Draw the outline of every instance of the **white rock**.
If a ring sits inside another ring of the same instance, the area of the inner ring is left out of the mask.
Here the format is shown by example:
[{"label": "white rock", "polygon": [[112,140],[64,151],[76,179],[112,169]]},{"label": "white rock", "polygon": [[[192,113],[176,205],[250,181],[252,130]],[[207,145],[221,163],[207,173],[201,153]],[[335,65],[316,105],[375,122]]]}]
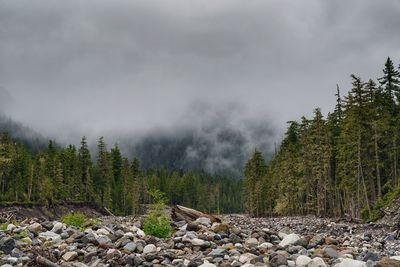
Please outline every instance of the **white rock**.
[{"label": "white rock", "polygon": [[196,223],[197,222],[201,224],[209,227],[210,225],[211,227],[211,220],[209,218],[205,217],[198,217],[200,218],[196,219]]},{"label": "white rock", "polygon": [[309,257],[304,255],[301,255],[297,257],[296,262],[296,266],[305,266],[311,262],[313,260]]},{"label": "white rock", "polygon": [[39,233],[39,238],[41,238],[46,240],[57,241],[61,241],[61,237],[60,235],[55,233],[51,231],[47,231],[45,232]]},{"label": "white rock", "polygon": [[281,232],[279,232],[278,235],[280,239],[284,239],[288,234]]},{"label": "white rock", "polygon": [[8,263],[12,264],[16,264],[18,262],[18,258],[14,257],[8,257],[7,260]]},{"label": "white rock", "polygon": [[157,247],[153,244],[149,244],[145,246],[143,250],[143,254],[148,254],[157,252]]},{"label": "white rock", "polygon": [[396,260],[400,261],[400,256],[391,256],[390,259]]},{"label": "white rock", "polygon": [[109,235],[110,233],[110,232],[103,228],[98,229],[96,232],[98,235]]},{"label": "white rock", "polygon": [[355,260],[349,259],[344,259],[339,263],[334,266],[337,267],[367,267],[366,263],[362,261]]},{"label": "white rock", "polygon": [[307,267],[325,267],[327,266],[323,259],[319,257],[316,257],[312,259],[312,260]]},{"label": "white rock", "polygon": [[268,242],[265,242],[261,244],[257,247],[260,248],[264,248],[268,249],[273,247],[273,244]]},{"label": "white rock", "polygon": [[195,238],[191,240],[192,245],[195,246],[203,246],[205,243],[205,241],[201,239],[197,238]]},{"label": "white rock", "polygon": [[78,255],[76,251],[69,251],[71,252],[66,252],[62,257],[63,260],[66,261],[72,261],[77,258]]},{"label": "white rock", "polygon": [[133,226],[129,228],[130,231],[134,233],[136,233],[139,228],[135,226]]},{"label": "white rock", "polygon": [[53,227],[51,231],[52,232],[59,234],[61,233],[64,226],[63,225],[61,222],[56,222]]},{"label": "white rock", "polygon": [[130,238],[134,238],[134,234],[131,232],[126,232],[125,234],[124,232],[124,237]]},{"label": "white rock", "polygon": [[137,233],[137,235],[141,238],[145,237],[146,235],[143,230],[139,229],[138,229],[136,233]]},{"label": "white rock", "polygon": [[15,229],[18,228],[13,224],[9,224],[8,223],[7,228],[6,230],[10,232],[11,232]]},{"label": "white rock", "polygon": [[288,266],[291,267],[295,267],[296,265],[294,261],[288,260],[287,263]]},{"label": "white rock", "polygon": [[217,267],[217,266],[213,264],[208,262],[205,262],[198,267]]},{"label": "white rock", "polygon": [[300,238],[297,234],[290,234],[286,236],[285,236],[283,240],[279,243],[279,246],[284,247],[289,246],[287,245],[292,245],[297,242]]},{"label": "white rock", "polygon": [[257,257],[256,255],[249,253],[245,253],[241,255],[240,254],[239,261],[242,263],[248,263],[253,259]]}]

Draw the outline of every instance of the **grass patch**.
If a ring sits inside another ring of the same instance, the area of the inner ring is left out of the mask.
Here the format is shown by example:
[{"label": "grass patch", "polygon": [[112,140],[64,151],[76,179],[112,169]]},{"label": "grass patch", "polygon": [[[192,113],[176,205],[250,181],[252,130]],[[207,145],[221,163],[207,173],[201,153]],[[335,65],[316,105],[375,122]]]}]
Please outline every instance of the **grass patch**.
[{"label": "grass patch", "polygon": [[23,239],[29,237],[29,231],[26,229],[24,229],[24,230],[20,232],[15,235],[18,239]]},{"label": "grass patch", "polygon": [[61,221],[66,224],[72,226],[79,228],[82,228],[88,220],[85,214],[78,212],[76,213],[70,213],[62,217]]}]

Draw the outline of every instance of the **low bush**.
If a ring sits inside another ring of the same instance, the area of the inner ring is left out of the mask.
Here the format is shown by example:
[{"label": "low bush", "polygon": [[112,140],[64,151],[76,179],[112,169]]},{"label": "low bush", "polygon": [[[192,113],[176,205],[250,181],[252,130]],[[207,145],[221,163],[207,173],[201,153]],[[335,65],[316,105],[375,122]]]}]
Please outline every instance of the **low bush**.
[{"label": "low bush", "polygon": [[87,220],[87,217],[82,213],[78,212],[76,213],[70,213],[62,217],[61,221],[66,224],[72,226],[79,228],[83,227]]},{"label": "low bush", "polygon": [[387,193],[381,198],[378,199],[374,204],[370,211],[366,208],[364,208],[361,212],[361,218],[364,223],[374,222],[381,218],[381,210],[389,206],[400,194],[400,186],[396,188],[389,188]]}]

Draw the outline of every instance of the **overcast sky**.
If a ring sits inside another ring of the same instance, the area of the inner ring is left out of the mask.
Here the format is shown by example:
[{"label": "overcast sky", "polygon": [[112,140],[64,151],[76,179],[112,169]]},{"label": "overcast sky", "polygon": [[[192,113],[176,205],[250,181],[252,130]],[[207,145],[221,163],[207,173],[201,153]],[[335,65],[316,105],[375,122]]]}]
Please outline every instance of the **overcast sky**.
[{"label": "overcast sky", "polygon": [[[379,76],[386,57],[391,56],[397,64],[400,59],[400,0],[323,1],[319,0],[167,0],[115,0],[111,1],[87,0],[49,1],[35,0],[0,0],[0,104],[4,113],[47,135],[63,140],[84,134],[96,137],[108,132],[130,133],[161,127],[201,122],[203,111],[197,107],[204,107],[208,113],[212,110],[230,110],[223,106],[236,105],[245,117],[257,117],[275,125],[278,133],[284,131],[286,121],[308,115],[319,105],[325,113],[333,107],[336,82],[344,91],[349,88],[351,72],[366,78]],[[186,116],[194,104],[198,116]]]}]

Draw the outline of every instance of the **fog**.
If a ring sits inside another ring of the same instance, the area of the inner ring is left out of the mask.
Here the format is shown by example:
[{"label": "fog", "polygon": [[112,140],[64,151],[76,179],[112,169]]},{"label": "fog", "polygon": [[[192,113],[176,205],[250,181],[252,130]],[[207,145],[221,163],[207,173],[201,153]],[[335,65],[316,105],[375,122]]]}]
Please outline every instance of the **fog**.
[{"label": "fog", "polygon": [[[233,161],[222,155],[235,153],[246,155],[257,146],[269,155],[284,132],[287,121],[310,115],[315,107],[321,107],[325,114],[333,107],[336,84],[345,92],[350,88],[349,75],[354,73],[367,79],[379,77],[385,60],[389,55],[397,64],[400,58],[398,26],[400,22],[400,2],[395,0],[320,1],[316,0],[299,1],[277,0],[270,1],[208,0],[189,1],[181,0],[143,0],[131,1],[79,0],[59,1],[1,0],[0,5],[0,112],[46,136],[62,143],[77,143],[84,134],[94,143],[99,136],[105,136],[109,143],[119,142],[126,151],[144,151],[143,143],[152,141],[155,145],[166,140],[191,140],[183,150],[187,158],[179,165],[186,165],[207,154],[206,166],[231,166]],[[231,148],[226,143],[235,144],[240,150]]]}]

